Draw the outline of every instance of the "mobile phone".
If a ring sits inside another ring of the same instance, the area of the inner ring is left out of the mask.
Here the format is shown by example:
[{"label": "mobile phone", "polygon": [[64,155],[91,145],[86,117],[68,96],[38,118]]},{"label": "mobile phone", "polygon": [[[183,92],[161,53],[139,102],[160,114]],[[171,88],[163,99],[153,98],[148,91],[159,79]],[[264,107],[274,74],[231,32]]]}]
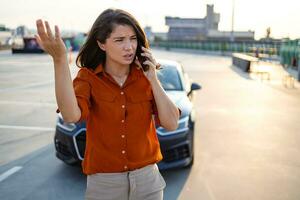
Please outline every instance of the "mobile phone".
[{"label": "mobile phone", "polygon": [[138,43],[136,55],[143,69],[143,71],[147,71],[149,70],[149,66],[144,64],[143,64],[147,59],[147,57],[141,55],[142,52],[143,54],[142,45],[139,45]]}]

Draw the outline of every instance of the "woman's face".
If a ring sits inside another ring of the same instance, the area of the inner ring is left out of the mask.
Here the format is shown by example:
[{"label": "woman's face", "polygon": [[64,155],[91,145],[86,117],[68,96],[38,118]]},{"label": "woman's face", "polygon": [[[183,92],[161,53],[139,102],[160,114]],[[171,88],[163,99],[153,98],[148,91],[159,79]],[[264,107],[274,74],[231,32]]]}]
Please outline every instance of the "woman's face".
[{"label": "woman's face", "polygon": [[134,60],[137,47],[137,38],[136,34],[134,30],[131,26],[127,25],[115,25],[114,29],[110,35],[106,40],[104,44],[102,44],[98,42],[99,46],[102,50],[106,52],[106,58],[107,62],[109,60],[123,65],[127,65],[131,64]]}]

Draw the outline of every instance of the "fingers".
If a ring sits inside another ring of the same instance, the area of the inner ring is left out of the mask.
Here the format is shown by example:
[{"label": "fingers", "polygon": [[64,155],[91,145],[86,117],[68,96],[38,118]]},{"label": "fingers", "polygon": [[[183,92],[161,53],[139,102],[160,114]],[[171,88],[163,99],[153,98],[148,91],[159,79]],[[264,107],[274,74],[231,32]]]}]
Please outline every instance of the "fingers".
[{"label": "fingers", "polygon": [[139,68],[142,68],[142,66],[138,59],[138,57],[136,57],[135,62],[135,64],[137,64]]},{"label": "fingers", "polygon": [[[43,21],[40,19],[36,21],[37,30],[40,41],[42,42],[49,39],[51,40],[55,39],[54,38],[52,31],[48,22],[49,21],[45,21],[45,27]],[[55,26],[55,38],[60,38],[60,33],[58,27],[59,26]]]},{"label": "fingers", "polygon": [[55,37],[56,39],[61,37],[60,34],[60,33],[59,29],[57,25],[55,25]]},{"label": "fingers", "polygon": [[150,60],[155,67],[156,69],[160,69],[161,67],[162,66],[158,63],[156,61],[153,57],[151,51],[150,50],[143,47],[143,49],[147,50],[143,52],[145,53],[141,53],[141,55],[147,57],[148,59],[149,60]]},{"label": "fingers", "polygon": [[53,35],[50,27],[48,22],[46,21],[45,20],[46,31],[47,29],[47,34],[50,40],[54,39],[53,38]]},{"label": "fingers", "polygon": [[46,20],[45,23],[40,19],[36,21],[37,31],[38,34],[36,35],[35,36],[37,42],[42,49],[49,54],[54,58],[55,56],[55,58],[65,54],[66,52],[66,48],[64,43],[61,37],[60,38],[60,33],[58,27],[59,26],[55,26],[55,35],[52,31],[48,22]]},{"label": "fingers", "polygon": [[36,21],[37,31],[38,34],[41,40],[43,40],[47,39],[47,35],[45,31],[45,29],[43,23],[41,19],[40,19]]},{"label": "fingers", "polygon": [[150,49],[146,48],[142,46],[142,49],[144,52],[151,53]]},{"label": "fingers", "polygon": [[152,54],[150,50],[142,46],[143,53],[142,51],[141,55],[143,56],[147,56],[146,57],[152,60],[154,60],[152,56]]},{"label": "fingers", "polygon": [[44,50],[44,48],[42,44],[42,42],[39,36],[37,35],[35,35],[36,40],[39,46]]},{"label": "fingers", "polygon": [[152,60],[153,60],[153,59],[151,54],[147,52],[143,52],[145,53],[141,53],[141,55],[146,57]]},{"label": "fingers", "polygon": [[146,65],[147,65],[152,68],[155,69],[156,67],[151,61],[147,60],[144,62],[142,63]]}]

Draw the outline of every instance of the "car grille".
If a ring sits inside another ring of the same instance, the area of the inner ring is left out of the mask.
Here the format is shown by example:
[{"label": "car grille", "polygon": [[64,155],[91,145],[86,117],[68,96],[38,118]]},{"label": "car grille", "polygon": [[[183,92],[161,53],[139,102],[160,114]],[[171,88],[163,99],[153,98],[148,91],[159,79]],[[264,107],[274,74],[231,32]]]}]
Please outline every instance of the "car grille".
[{"label": "car grille", "polygon": [[68,146],[64,144],[57,140],[56,139],[55,144],[56,150],[62,154],[68,157],[71,156],[71,152],[69,151]]},{"label": "car grille", "polygon": [[86,133],[87,132],[83,131],[81,132],[75,137],[79,153],[82,159],[83,158],[84,158],[85,147],[86,141]]},{"label": "car grille", "polygon": [[166,162],[170,162],[182,159],[189,157],[190,157],[190,155],[189,146],[187,145],[183,145],[166,151],[161,153],[163,153],[163,160]]},{"label": "car grille", "polygon": [[[190,154],[189,147],[186,143],[185,145],[182,145],[175,148],[170,149],[164,152],[162,152],[163,156],[163,160],[166,162],[172,162],[178,160],[179,160],[190,157],[191,156]],[[79,153],[82,159],[83,158],[84,158],[85,147],[86,141],[86,132],[84,131],[82,131],[75,137]],[[64,144],[65,147],[64,148],[68,153],[68,150]]]}]

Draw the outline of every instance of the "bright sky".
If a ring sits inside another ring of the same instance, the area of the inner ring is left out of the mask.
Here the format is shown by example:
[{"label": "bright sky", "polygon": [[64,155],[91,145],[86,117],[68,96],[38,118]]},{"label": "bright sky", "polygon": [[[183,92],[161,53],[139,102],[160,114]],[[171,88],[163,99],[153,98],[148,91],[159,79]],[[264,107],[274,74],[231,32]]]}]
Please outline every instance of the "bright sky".
[{"label": "bright sky", "polygon": [[155,32],[163,32],[167,31],[167,26],[165,26],[165,16],[191,17],[202,18],[206,15],[206,4],[215,4],[215,12],[220,13],[221,17],[218,30],[231,31],[232,2],[235,1],[234,29],[237,31],[245,31],[250,30],[255,31],[255,38],[257,39],[265,35],[267,27],[271,27],[271,36],[276,38],[289,37],[293,39],[300,38],[300,0],[201,0],[1,0],[0,13],[0,23],[10,28],[14,28],[19,25],[25,25],[30,28],[34,28],[36,19],[40,18],[49,20],[50,24],[57,24],[62,29],[83,31],[87,31],[100,13],[107,8],[111,7],[124,9],[133,14],[138,20],[142,26],[150,25]]}]

